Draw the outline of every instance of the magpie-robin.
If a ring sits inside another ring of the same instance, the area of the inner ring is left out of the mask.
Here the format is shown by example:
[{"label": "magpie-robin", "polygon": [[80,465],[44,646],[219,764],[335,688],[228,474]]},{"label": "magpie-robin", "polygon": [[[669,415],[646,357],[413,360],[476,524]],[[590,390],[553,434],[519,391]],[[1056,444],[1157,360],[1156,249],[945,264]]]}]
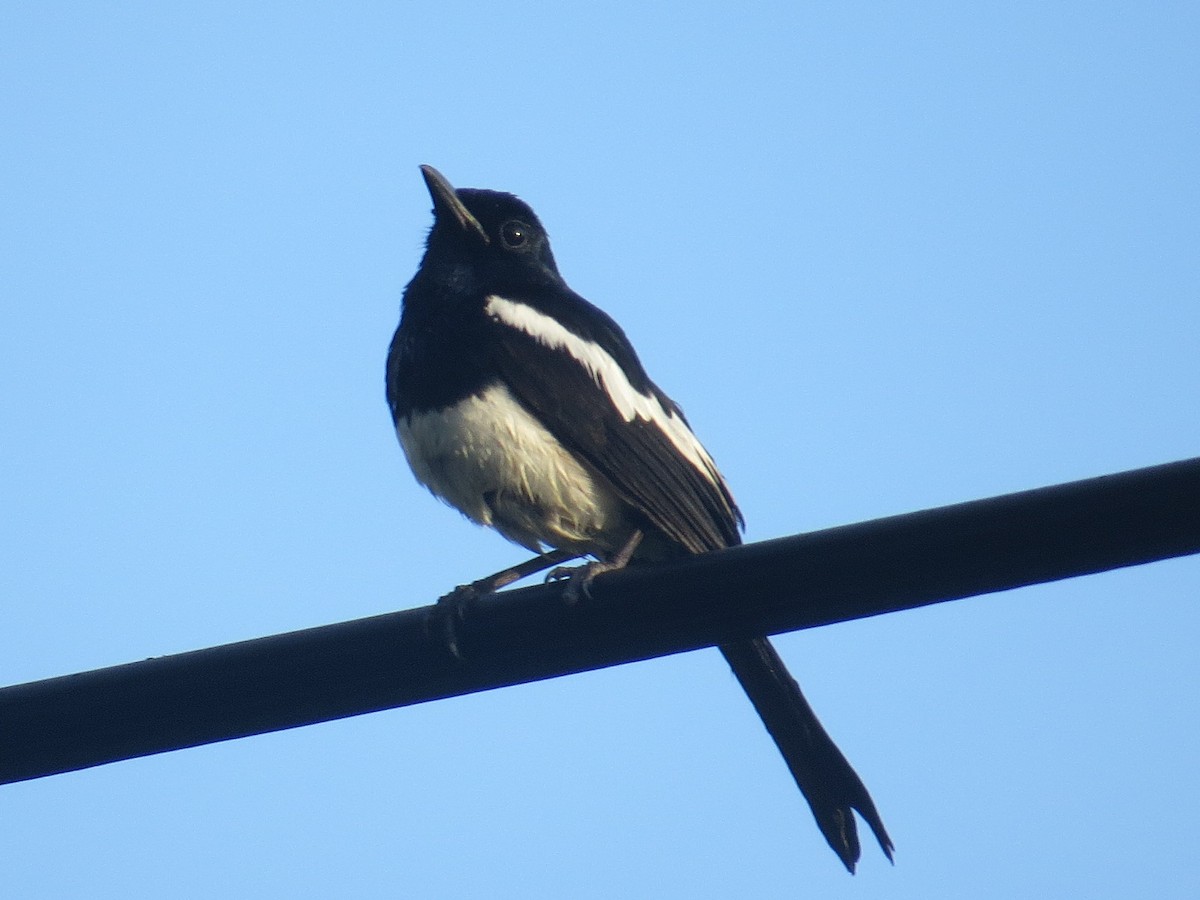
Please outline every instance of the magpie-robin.
[{"label": "magpie-robin", "polygon": [[[584,588],[597,572],[635,562],[714,551],[740,543],[742,517],[720,472],[691,430],[679,407],[652,382],[617,322],[571,290],[558,271],[545,231],[531,208],[510,193],[454,188],[435,168],[420,167],[433,200],[434,221],[420,267],[404,293],[402,315],[387,360],[387,395],[399,439],[416,478],[436,495],[474,521],[543,556],[478,584],[492,589],[545,566],[577,556],[594,558],[567,589]],[[779,748],[829,844],[852,873],[861,852],[852,810],[863,816],[890,860],[892,844],[865,786],[822,727],[771,643],[764,637],[719,647]]]}]

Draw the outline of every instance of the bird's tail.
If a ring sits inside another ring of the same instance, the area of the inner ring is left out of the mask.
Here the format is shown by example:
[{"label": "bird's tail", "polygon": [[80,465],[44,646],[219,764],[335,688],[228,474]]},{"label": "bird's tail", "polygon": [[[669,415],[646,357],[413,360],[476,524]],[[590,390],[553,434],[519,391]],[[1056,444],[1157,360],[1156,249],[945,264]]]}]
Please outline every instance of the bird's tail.
[{"label": "bird's tail", "polygon": [[892,859],[893,844],[862,781],[820,723],[772,644],[764,637],[719,646],[722,652],[780,750],[800,790],[810,806],[820,830],[849,871],[853,873],[861,853],[853,812],[857,811],[869,825],[888,859]]}]

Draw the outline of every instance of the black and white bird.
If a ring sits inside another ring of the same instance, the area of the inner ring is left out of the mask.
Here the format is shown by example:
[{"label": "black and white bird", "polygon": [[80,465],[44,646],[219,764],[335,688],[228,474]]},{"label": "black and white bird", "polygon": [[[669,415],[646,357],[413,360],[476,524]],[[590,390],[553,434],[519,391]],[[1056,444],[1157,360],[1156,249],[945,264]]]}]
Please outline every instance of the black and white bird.
[{"label": "black and white bird", "polygon": [[[434,221],[420,267],[404,293],[401,320],[390,347],[387,364],[387,397],[401,446],[418,481],[475,522],[542,556],[479,584],[493,589],[539,568],[577,556],[596,560],[574,577],[577,587],[607,568],[718,550],[740,543],[741,514],[713,460],[691,430],[679,407],[649,378],[625,334],[613,319],[570,289],[558,271],[545,230],[531,208],[512,194],[472,189],[457,190],[431,166],[420,167],[433,200]],[[819,722],[774,648],[765,637],[719,647],[779,748],[829,844],[852,872],[860,852],[853,811],[863,816],[890,860],[892,843],[864,785]]]}]

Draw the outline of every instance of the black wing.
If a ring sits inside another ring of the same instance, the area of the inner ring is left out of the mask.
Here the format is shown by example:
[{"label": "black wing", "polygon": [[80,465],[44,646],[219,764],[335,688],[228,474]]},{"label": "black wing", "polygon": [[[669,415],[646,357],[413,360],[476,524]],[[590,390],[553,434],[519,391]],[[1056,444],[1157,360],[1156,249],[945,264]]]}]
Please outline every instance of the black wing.
[{"label": "black wing", "polygon": [[[583,459],[608,480],[620,496],[666,536],[688,552],[699,553],[740,543],[741,516],[725,483],[691,430],[678,407],[643,375],[634,352],[619,330],[606,332],[601,342],[574,335],[594,353],[603,354],[609,378],[593,374],[570,350],[504,324],[496,323],[491,347],[496,370],[511,391],[565,447]],[[642,414],[629,414],[630,399],[640,408]],[[605,345],[615,341],[622,345],[610,351]],[[627,360],[633,360],[634,370],[629,369]],[[625,414],[617,401],[625,402]]]}]

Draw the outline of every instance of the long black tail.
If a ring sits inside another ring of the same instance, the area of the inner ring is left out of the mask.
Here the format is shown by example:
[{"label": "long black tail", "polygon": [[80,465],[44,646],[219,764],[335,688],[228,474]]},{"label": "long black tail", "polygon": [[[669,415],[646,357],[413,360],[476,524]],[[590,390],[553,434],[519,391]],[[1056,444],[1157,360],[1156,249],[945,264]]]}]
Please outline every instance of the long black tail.
[{"label": "long black tail", "polygon": [[820,723],[772,644],[765,637],[719,646],[722,652],[780,750],[800,790],[810,806],[820,830],[849,871],[853,873],[861,853],[853,811],[857,811],[869,825],[888,859],[892,860],[893,844],[862,781]]}]

